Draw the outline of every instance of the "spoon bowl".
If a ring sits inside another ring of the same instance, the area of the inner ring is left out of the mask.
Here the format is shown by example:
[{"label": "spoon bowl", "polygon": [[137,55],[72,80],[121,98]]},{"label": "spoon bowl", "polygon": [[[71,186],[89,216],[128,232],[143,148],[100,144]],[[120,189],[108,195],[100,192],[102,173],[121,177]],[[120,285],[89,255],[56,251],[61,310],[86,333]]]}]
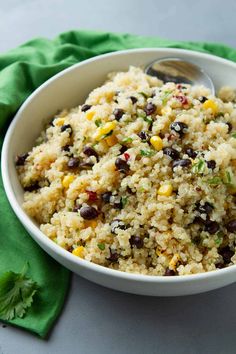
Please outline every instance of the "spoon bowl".
[{"label": "spoon bowl", "polygon": [[211,79],[205,71],[200,67],[196,65],[191,62],[184,60],[180,58],[176,58],[165,58],[159,59],[153,62],[146,67],[145,72],[149,75],[154,76],[161,80],[165,83],[168,82],[173,82],[179,84],[202,85],[210,89],[213,95],[215,94],[215,89],[213,83]]}]

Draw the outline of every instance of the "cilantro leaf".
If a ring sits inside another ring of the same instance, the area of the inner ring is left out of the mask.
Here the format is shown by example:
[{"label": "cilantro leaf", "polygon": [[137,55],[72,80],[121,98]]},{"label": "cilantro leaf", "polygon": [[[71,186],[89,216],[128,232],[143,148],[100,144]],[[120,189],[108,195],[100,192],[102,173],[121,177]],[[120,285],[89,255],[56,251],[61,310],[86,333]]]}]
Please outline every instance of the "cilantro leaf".
[{"label": "cilantro leaf", "polygon": [[127,138],[124,138],[121,142],[122,145],[128,143],[130,143],[134,140],[130,137],[125,137]]},{"label": "cilantro leaf", "polygon": [[37,283],[31,279],[25,276],[25,271],[18,273],[8,271],[3,274],[0,278],[0,315],[1,319],[6,320],[11,320],[17,317],[22,318],[26,312],[28,308],[32,305],[34,295],[37,291],[38,287]]},{"label": "cilantro leaf", "polygon": [[126,196],[122,197],[121,198],[122,210],[124,208],[128,201],[128,197]]},{"label": "cilantro leaf", "polygon": [[142,150],[144,149],[140,150],[140,152],[141,156],[145,156],[150,157],[154,155],[155,155],[155,151],[151,150]]},{"label": "cilantro leaf", "polygon": [[215,177],[214,177],[210,179],[207,180],[207,183],[210,185],[218,185],[223,184],[223,182],[221,178],[217,176]]},{"label": "cilantro leaf", "polygon": [[236,132],[233,132],[231,135],[232,137],[236,139]]},{"label": "cilantro leaf", "polygon": [[102,123],[101,119],[97,119],[96,121],[95,119],[95,124],[98,128],[99,127],[103,124]]},{"label": "cilantro leaf", "polygon": [[197,174],[199,173],[203,173],[205,169],[205,167],[206,165],[204,160],[203,159],[199,159],[199,161],[192,166],[192,172]]},{"label": "cilantro leaf", "polygon": [[102,251],[105,250],[105,244],[103,243],[99,243],[97,244],[98,248]]}]

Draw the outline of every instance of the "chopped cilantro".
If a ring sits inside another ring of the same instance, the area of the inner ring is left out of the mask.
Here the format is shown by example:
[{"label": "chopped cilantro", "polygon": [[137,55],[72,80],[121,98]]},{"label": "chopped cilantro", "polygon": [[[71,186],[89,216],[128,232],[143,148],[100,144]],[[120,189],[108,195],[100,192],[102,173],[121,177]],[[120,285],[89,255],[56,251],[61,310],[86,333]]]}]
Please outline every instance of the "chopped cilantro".
[{"label": "chopped cilantro", "polygon": [[18,317],[22,318],[26,312],[29,307],[31,307],[33,300],[33,298],[38,289],[37,283],[25,275],[27,268],[20,273],[16,273],[12,271],[5,272],[0,278],[0,317],[4,320],[10,320],[14,319]]},{"label": "chopped cilantro", "polygon": [[167,102],[171,93],[173,92],[169,90],[167,90],[163,92],[165,94],[161,97],[162,103],[164,106]]},{"label": "chopped cilantro", "polygon": [[122,197],[121,196],[121,200],[122,210],[124,208],[128,201],[128,197],[126,196]]},{"label": "chopped cilantro", "polygon": [[206,165],[204,160],[203,159],[199,159],[199,161],[195,163],[192,167],[192,172],[197,174],[202,173],[204,172],[205,168]]},{"label": "chopped cilantro", "polygon": [[95,119],[95,124],[98,128],[99,127],[103,124],[102,123],[101,119],[97,119],[96,121]]},{"label": "chopped cilantro", "polygon": [[151,150],[142,150],[144,149],[140,150],[141,157],[142,156],[150,157],[154,155],[155,155],[155,151]]},{"label": "chopped cilantro", "polygon": [[139,94],[143,96],[143,97],[147,99],[149,96],[149,95],[144,92],[139,92]]},{"label": "chopped cilantro", "polygon": [[216,235],[215,239],[214,240],[217,247],[218,245],[218,247],[222,244],[224,235],[220,230]]},{"label": "chopped cilantro", "polygon": [[100,250],[103,251],[105,250],[105,244],[103,243],[98,243],[97,245]]},{"label": "chopped cilantro", "polygon": [[112,130],[108,133],[103,135],[101,139],[101,140],[106,138],[112,135],[113,134],[113,130]]},{"label": "chopped cilantro", "polygon": [[223,182],[221,178],[217,176],[215,177],[214,177],[210,179],[207,180],[207,183],[210,185],[218,185],[223,184]]},{"label": "chopped cilantro", "polygon": [[151,117],[149,116],[147,116],[143,118],[144,120],[145,121],[149,123],[150,124],[152,124],[153,121]]},{"label": "chopped cilantro", "polygon": [[236,132],[233,132],[231,135],[232,137],[236,139]]},{"label": "chopped cilantro", "polygon": [[121,142],[121,144],[131,143],[133,140],[131,137],[126,137],[128,138],[124,138]]}]

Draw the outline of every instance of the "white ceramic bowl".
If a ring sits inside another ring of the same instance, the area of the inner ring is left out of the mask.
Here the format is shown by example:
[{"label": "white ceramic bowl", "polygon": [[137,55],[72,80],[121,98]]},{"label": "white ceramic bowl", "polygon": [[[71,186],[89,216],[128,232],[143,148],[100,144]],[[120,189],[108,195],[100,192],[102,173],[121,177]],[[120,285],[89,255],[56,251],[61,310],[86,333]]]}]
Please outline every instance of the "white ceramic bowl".
[{"label": "white ceramic bowl", "polygon": [[177,49],[163,49],[140,49],[117,52],[96,57],[75,65],[61,72],[40,86],[24,103],[16,115],[6,135],[2,151],[2,171],[3,181],[7,196],[14,211],[21,222],[33,238],[43,249],[60,263],[74,272],[98,284],[118,290],[137,294],[157,296],[173,296],[200,293],[228,285],[236,280],[236,266],[201,274],[171,277],[149,276],[126,273],[106,268],[89,262],[74,256],[70,253],[61,248],[48,238],[39,230],[38,225],[22,210],[23,191],[18,179],[14,163],[15,156],[29,150],[43,128],[46,121],[60,109],[67,107],[72,107],[82,103],[91,90],[102,84],[108,72],[128,69],[129,65],[144,66],[158,58],[167,57],[179,57],[194,62],[205,70],[213,80],[216,89],[225,84],[236,86],[236,64],[226,60],[213,56],[196,52]]}]

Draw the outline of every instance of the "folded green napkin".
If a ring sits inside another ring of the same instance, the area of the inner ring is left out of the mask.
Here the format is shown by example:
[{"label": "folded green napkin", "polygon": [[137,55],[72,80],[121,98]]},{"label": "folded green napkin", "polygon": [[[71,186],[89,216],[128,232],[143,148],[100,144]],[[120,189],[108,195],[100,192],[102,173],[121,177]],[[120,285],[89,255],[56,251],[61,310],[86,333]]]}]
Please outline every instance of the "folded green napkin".
[{"label": "folded green napkin", "polygon": [[[46,80],[60,71],[74,64],[99,54],[132,48],[151,47],[166,47],[190,49],[214,54],[231,60],[236,61],[236,50],[220,44],[186,42],[172,41],[151,37],[143,37],[125,34],[120,34],[86,31],[71,31],[62,34],[53,40],[41,39],[35,39],[5,54],[0,55],[0,147],[1,147],[5,131],[15,113],[24,100],[41,84]],[[39,288],[34,297],[33,303],[23,318],[17,318],[8,322],[34,332],[43,337],[47,334],[61,310],[69,283],[69,272],[42,251],[27,233],[16,218],[7,201],[2,184],[2,180],[0,178],[0,209],[1,213],[0,234],[0,276],[7,271],[20,272],[25,264],[29,264],[27,275],[38,283]]]}]

